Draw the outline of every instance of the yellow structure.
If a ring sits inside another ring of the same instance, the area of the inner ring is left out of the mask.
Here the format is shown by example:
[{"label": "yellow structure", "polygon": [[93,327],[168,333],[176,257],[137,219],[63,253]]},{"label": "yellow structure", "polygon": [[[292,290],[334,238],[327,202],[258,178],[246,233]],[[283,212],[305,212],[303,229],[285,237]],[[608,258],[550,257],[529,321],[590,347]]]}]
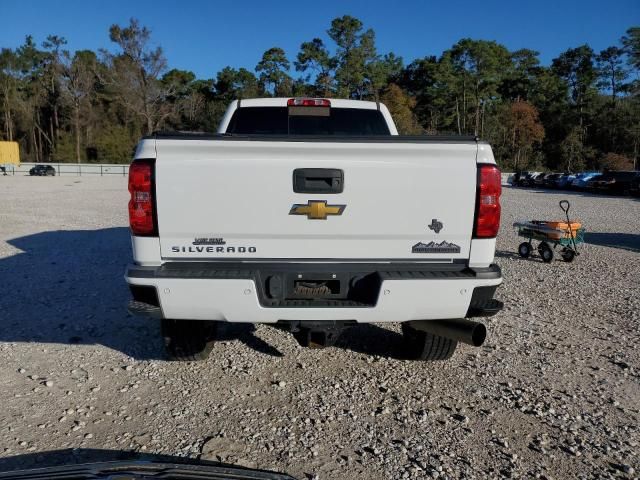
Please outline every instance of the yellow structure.
[{"label": "yellow structure", "polygon": [[0,165],[11,165],[9,164],[20,166],[19,150],[18,142],[6,141],[0,141]]}]

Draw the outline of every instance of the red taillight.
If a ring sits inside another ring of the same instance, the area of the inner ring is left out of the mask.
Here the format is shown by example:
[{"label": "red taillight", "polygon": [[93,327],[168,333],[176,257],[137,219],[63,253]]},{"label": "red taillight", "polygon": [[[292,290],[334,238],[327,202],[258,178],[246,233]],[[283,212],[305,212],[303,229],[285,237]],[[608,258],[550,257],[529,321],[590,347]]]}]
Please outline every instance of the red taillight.
[{"label": "red taillight", "polygon": [[131,197],[128,205],[130,225],[131,230],[134,235],[143,236],[152,236],[156,235],[156,225],[154,209],[153,186],[153,174],[154,166],[153,161],[143,160],[137,160],[130,165],[129,172],[129,180],[128,187]]},{"label": "red taillight", "polygon": [[331,103],[329,99],[307,98],[292,98],[287,100],[287,106],[307,106],[330,107]]},{"label": "red taillight", "polygon": [[489,164],[482,164],[478,166],[478,180],[476,206],[476,218],[474,228],[474,238],[495,238],[499,230],[501,209],[500,203],[501,187],[501,172],[495,165]]}]

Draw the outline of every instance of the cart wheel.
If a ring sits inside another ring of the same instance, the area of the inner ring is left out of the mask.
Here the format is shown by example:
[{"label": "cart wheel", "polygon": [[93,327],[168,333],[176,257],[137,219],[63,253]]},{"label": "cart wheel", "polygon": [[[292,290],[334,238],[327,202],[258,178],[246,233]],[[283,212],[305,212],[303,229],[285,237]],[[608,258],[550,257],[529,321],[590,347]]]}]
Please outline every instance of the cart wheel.
[{"label": "cart wheel", "polygon": [[546,242],[541,242],[538,248],[538,251],[540,255],[545,263],[548,263],[552,262],[554,256],[553,251],[550,247]]},{"label": "cart wheel", "polygon": [[530,256],[532,249],[532,245],[528,242],[524,242],[519,245],[518,250],[519,255],[524,258],[528,258]]},{"label": "cart wheel", "polygon": [[575,251],[571,249],[565,248],[564,248],[561,253],[562,257],[565,262],[572,262],[574,259],[576,255]]}]

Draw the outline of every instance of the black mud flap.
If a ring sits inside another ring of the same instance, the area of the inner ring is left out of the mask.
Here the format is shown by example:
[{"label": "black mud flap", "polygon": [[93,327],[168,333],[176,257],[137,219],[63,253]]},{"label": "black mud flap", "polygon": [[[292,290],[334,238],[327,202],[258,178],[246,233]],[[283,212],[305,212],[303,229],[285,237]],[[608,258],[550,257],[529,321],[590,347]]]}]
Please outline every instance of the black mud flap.
[{"label": "black mud flap", "polygon": [[494,315],[503,309],[504,305],[502,301],[493,298],[498,285],[494,286],[483,286],[474,288],[469,308],[465,318],[482,317],[489,317]]}]

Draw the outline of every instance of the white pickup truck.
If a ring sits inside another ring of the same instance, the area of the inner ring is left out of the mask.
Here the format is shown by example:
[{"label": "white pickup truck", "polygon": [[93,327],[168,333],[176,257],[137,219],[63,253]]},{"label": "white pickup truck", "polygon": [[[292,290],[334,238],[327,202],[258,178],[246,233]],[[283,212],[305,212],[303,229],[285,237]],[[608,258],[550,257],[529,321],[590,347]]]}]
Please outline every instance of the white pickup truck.
[{"label": "white pickup truck", "polygon": [[502,280],[500,269],[493,262],[500,217],[501,177],[489,145],[471,136],[399,136],[388,109],[381,103],[338,99],[274,98],[236,100],[229,107],[216,134],[184,133],[160,133],[141,139],[129,172],[129,210],[134,262],[124,274],[132,294],[129,311],[160,318],[169,357],[180,360],[204,359],[209,354],[220,322],[268,323],[289,329],[303,346],[332,346],[342,329],[364,323],[402,322],[407,357],[426,360],[448,359],[460,341],[479,347],[487,336],[485,326],[467,318],[497,314],[503,304],[492,296]]}]

